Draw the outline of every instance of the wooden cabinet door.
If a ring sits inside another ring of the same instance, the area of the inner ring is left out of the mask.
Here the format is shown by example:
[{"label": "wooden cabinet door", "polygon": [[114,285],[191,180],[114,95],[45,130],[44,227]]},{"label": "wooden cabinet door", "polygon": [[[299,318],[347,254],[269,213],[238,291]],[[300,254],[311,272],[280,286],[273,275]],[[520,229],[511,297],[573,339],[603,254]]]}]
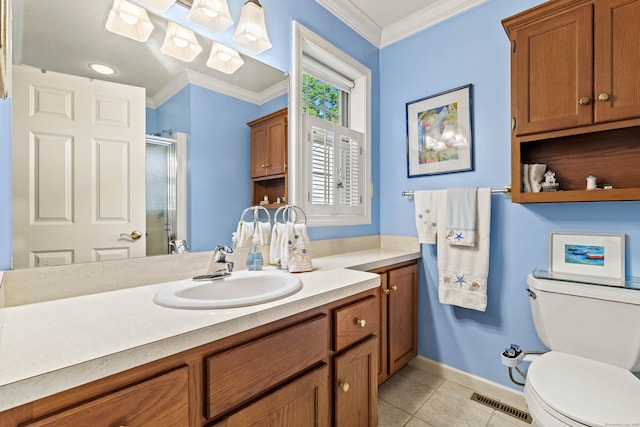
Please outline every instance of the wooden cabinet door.
[{"label": "wooden cabinet door", "polygon": [[587,4],[521,28],[515,34],[515,43],[512,63],[515,97],[513,105],[516,120],[515,129],[517,135],[535,133],[581,126],[591,124],[593,120],[593,49],[592,4]]},{"label": "wooden cabinet door", "polygon": [[378,384],[382,384],[388,377],[388,368],[387,363],[388,357],[387,353],[388,343],[388,322],[387,318],[388,314],[388,296],[391,290],[388,288],[387,273],[386,272],[380,274],[381,285],[379,289],[379,309],[380,315],[378,337],[378,346],[379,350],[378,363]]},{"label": "wooden cabinet door", "polygon": [[266,123],[260,123],[251,128],[251,177],[260,177],[265,176],[268,153],[268,132]]},{"label": "wooden cabinet door", "polygon": [[378,367],[377,354],[377,337],[372,336],[360,344],[334,357],[334,384],[333,388],[334,402],[334,427],[377,427],[377,389],[378,385],[377,378]]},{"label": "wooden cabinet door", "polygon": [[328,427],[329,412],[328,399],[328,371],[327,364],[295,380],[216,424],[217,427],[277,426],[290,427]]},{"label": "wooden cabinet door", "polygon": [[284,174],[286,172],[287,154],[287,115],[277,117],[267,123],[268,147],[266,175]]},{"label": "wooden cabinet door", "polygon": [[595,4],[595,91],[595,122],[602,122],[640,117],[640,88],[638,81],[640,66],[640,0],[598,0]]},{"label": "wooden cabinet door", "polygon": [[27,427],[60,427],[85,426],[100,427],[135,426],[189,426],[188,381],[188,369],[186,366],[88,402],[37,421],[23,425]]},{"label": "wooden cabinet door", "polygon": [[388,299],[388,314],[387,318],[388,326],[388,363],[389,377],[395,373],[417,355],[417,263],[388,271],[388,286],[390,291]]}]

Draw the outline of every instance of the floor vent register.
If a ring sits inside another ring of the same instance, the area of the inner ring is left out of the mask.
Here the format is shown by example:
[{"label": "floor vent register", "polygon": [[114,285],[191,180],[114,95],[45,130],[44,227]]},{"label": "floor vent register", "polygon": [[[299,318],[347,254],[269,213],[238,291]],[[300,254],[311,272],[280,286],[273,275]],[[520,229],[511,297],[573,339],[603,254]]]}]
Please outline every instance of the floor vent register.
[{"label": "floor vent register", "polygon": [[480,394],[475,391],[471,397],[471,400],[475,401],[499,411],[527,423],[531,424],[532,418],[530,414],[525,411],[516,408],[495,400],[486,396]]}]

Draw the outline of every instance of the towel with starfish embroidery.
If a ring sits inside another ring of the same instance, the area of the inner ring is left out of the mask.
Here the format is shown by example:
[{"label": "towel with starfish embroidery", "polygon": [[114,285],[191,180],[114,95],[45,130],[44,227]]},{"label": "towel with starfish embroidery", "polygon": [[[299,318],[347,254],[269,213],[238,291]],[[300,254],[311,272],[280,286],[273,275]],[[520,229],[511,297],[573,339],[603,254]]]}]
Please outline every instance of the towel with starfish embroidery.
[{"label": "towel with starfish embroidery", "polygon": [[476,242],[477,204],[477,187],[459,187],[447,189],[447,197],[446,210],[447,214],[446,229],[446,239],[449,244],[463,246],[474,246]]},{"label": "towel with starfish embroidery", "polygon": [[[491,188],[478,188],[477,193],[477,229],[475,246],[460,246],[447,244],[445,235],[448,231],[443,227],[438,227],[437,246],[437,257],[439,276],[438,294],[441,303],[455,305],[480,311],[485,311],[487,303],[487,281],[489,270],[490,238],[491,194]],[[446,223],[446,209],[439,209],[439,223]],[[445,205],[448,192],[443,192],[439,202]]]}]

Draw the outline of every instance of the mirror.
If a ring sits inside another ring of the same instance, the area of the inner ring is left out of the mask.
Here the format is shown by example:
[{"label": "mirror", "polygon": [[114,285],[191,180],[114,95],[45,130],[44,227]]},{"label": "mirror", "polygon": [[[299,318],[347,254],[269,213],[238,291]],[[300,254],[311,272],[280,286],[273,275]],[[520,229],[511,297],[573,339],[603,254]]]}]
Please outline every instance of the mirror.
[{"label": "mirror", "polygon": [[[107,31],[104,26],[114,0],[79,1],[75,0],[13,0],[13,63],[66,74],[142,87],[146,90],[146,134],[153,134],[169,130],[187,135],[188,142],[187,163],[187,204],[188,244],[191,251],[213,250],[217,244],[229,244],[243,210],[251,204],[250,167],[250,129],[246,123],[287,106],[288,76],[284,73],[243,54],[244,65],[231,76],[205,66],[212,40],[198,33],[197,25],[192,27],[203,50],[193,62],[186,63],[160,53],[167,23],[162,17],[148,13],[155,28],[146,43],[138,42]],[[114,67],[115,74],[108,76],[98,75],[88,67],[91,62]],[[13,164],[14,170],[27,165]]]}]

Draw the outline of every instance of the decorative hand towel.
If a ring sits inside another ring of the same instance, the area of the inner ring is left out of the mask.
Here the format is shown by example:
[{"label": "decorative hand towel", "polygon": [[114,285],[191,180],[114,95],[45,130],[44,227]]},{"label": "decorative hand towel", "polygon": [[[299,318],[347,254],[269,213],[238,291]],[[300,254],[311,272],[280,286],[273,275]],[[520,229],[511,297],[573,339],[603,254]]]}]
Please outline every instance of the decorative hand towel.
[{"label": "decorative hand towel", "polygon": [[[444,227],[438,228],[438,243],[437,252],[439,275],[439,299],[441,303],[455,305],[480,311],[485,311],[487,303],[487,280],[489,269],[490,238],[491,188],[479,188],[477,192],[477,218],[476,245],[471,247],[451,245],[446,242],[446,231]],[[444,224],[447,209],[440,209],[439,222]],[[448,193],[444,192],[440,200],[445,206]]]},{"label": "decorative hand towel", "polygon": [[289,272],[303,272],[313,270],[311,262],[311,257],[309,251],[309,240],[306,225],[302,224],[295,224],[288,222],[285,227],[284,243],[285,247],[282,257],[282,266],[288,267]]},{"label": "decorative hand towel", "polygon": [[446,238],[447,242],[452,245],[469,246],[474,246],[476,237],[476,199],[477,187],[461,187],[457,188],[452,188],[447,190],[447,200],[446,209],[447,213],[446,232],[447,230]]},{"label": "decorative hand towel", "polygon": [[270,264],[276,264],[280,263],[282,259],[283,247],[283,241],[285,230],[285,224],[276,222],[273,227],[271,238],[270,247],[270,255],[269,260]]},{"label": "decorative hand towel", "polygon": [[242,221],[242,220],[238,223],[237,232],[237,236],[238,240],[237,245],[239,247],[250,247],[251,243],[252,243],[253,235],[255,231],[255,223],[251,221]]},{"label": "decorative hand towel", "polygon": [[438,211],[438,200],[440,196],[445,190],[436,190],[434,191],[415,191],[414,195],[415,205],[415,217],[419,240],[420,243],[431,244],[436,244],[436,235],[438,227],[437,223]]},{"label": "decorative hand towel", "polygon": [[259,233],[260,245],[269,245],[270,243],[272,231],[271,230],[271,226],[270,222],[258,222],[256,232],[258,232]]}]

